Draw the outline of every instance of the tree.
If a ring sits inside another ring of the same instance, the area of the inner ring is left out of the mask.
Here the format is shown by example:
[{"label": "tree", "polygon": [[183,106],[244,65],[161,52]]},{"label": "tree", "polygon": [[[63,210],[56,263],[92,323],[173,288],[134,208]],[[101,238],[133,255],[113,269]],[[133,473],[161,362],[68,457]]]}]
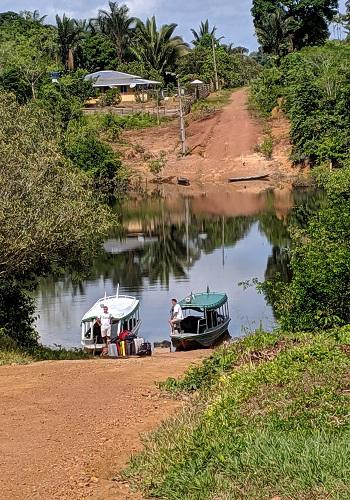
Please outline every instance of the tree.
[{"label": "tree", "polygon": [[94,23],[102,33],[106,35],[112,42],[115,48],[117,57],[121,62],[125,61],[131,36],[133,26],[135,22],[135,18],[129,16],[129,8],[125,5],[119,6],[117,2],[109,1],[109,11],[103,10],[99,10],[98,16]]},{"label": "tree", "polygon": [[61,61],[65,69],[65,71],[74,69],[74,51],[82,38],[82,32],[81,28],[74,19],[68,18],[64,13],[62,18],[56,14],[57,34],[60,53]]},{"label": "tree", "polygon": [[292,49],[290,36],[291,36],[293,21],[291,17],[287,17],[287,14],[281,9],[279,9],[274,12],[266,15],[259,26],[256,29],[257,37],[265,52],[277,56],[285,55],[288,51]]},{"label": "tree", "polygon": [[248,55],[249,53],[249,49],[245,47],[241,46],[234,46],[233,42],[229,44],[221,44],[221,45],[225,50],[227,53],[232,54]]},{"label": "tree", "polygon": [[317,179],[319,186],[326,190],[327,197],[324,204],[319,211],[311,216],[305,229],[294,228],[291,233],[292,237],[291,265],[292,277],[290,284],[279,284],[278,293],[274,293],[275,306],[283,329],[295,331],[323,329],[350,323],[350,289],[349,285],[350,275],[350,249],[349,245],[350,235],[350,169],[347,167],[333,172],[323,169],[318,172]]},{"label": "tree", "polygon": [[48,15],[40,16],[40,14],[38,10],[31,11],[25,10],[23,11],[21,11],[19,15],[24,19],[28,21],[34,22],[39,24],[43,24],[47,16]]},{"label": "tree", "polygon": [[92,190],[87,176],[69,163],[61,153],[59,145],[59,135],[54,123],[46,112],[33,103],[23,106],[19,105],[13,96],[0,93],[0,299],[0,321],[6,332],[23,345],[35,342],[35,335],[31,327],[33,310],[31,300],[28,296],[28,291],[32,290],[38,277],[58,268],[84,268],[98,251],[101,241],[109,229],[107,209],[100,205],[97,195]]},{"label": "tree", "polygon": [[269,45],[264,46],[264,40],[260,38],[259,33],[266,28],[266,18],[272,14],[276,14],[277,11],[282,10],[286,18],[290,18],[289,35],[290,48],[298,50],[307,45],[321,45],[328,38],[329,34],[328,24],[333,18],[337,11],[338,0],[286,0],[278,2],[271,0],[253,0],[252,14],[254,19],[254,24],[258,37],[259,42],[267,53],[269,49]]},{"label": "tree", "polygon": [[343,22],[345,29],[347,33],[347,39],[349,39],[350,37],[350,0],[347,0],[345,4],[346,10],[346,11],[345,15],[341,16],[343,17]]},{"label": "tree", "polygon": [[191,42],[195,45],[197,45],[202,42],[206,35],[210,35],[211,38],[215,38],[214,37],[218,27],[214,26],[210,29],[209,23],[208,18],[205,22],[201,21],[198,32],[192,28],[191,31],[195,39]]},{"label": "tree", "polygon": [[131,51],[137,60],[144,63],[145,66],[158,72],[164,77],[167,70],[173,69],[176,62],[179,58],[188,52],[188,44],[184,42],[180,36],[173,36],[174,32],[178,25],[174,23],[167,25],[162,25],[158,31],[154,15],[151,19],[148,18],[145,23],[138,19],[135,31],[135,40],[133,45]]},{"label": "tree", "polygon": [[102,33],[98,32],[88,34],[80,43],[75,52],[76,65],[91,72],[108,69],[117,67],[118,59],[116,56],[115,48],[111,40]]},{"label": "tree", "polygon": [[[252,78],[257,76],[260,68],[254,59],[240,54],[229,54],[225,48],[219,45],[216,49],[216,59],[218,76],[222,87],[231,88],[249,83]],[[212,48],[199,44],[189,53],[180,59],[178,63],[178,72],[184,81],[188,82],[197,78],[207,83],[214,82],[213,59]]]}]

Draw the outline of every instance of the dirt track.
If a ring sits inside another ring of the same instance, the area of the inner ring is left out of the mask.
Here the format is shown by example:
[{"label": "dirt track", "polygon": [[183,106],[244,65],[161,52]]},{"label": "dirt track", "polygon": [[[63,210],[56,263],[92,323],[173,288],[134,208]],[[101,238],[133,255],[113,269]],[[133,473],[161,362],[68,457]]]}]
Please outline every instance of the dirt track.
[{"label": "dirt track", "polygon": [[139,434],[155,427],[181,404],[161,395],[154,383],[169,376],[180,376],[192,361],[197,361],[207,355],[209,351],[200,351],[171,354],[165,350],[155,354],[152,358],[141,359],[46,362],[23,366],[5,366],[0,368],[1,405],[0,420],[0,472],[1,496],[2,500],[43,499],[112,498],[117,499],[140,498],[136,495],[131,495],[126,485],[111,480],[125,465],[133,452],[140,448]]},{"label": "dirt track", "polygon": [[[248,89],[241,89],[232,93],[229,103],[221,110],[202,119],[190,122],[186,129],[186,144],[190,154],[183,158],[179,157],[179,132],[177,120],[168,125],[139,131],[129,131],[124,135],[129,144],[137,144],[140,150],[156,157],[162,151],[166,153],[167,163],[161,173],[162,179],[168,179],[170,185],[163,185],[166,194],[170,193],[185,192],[192,195],[209,193],[218,189],[230,192],[245,189],[256,192],[285,185],[298,175],[298,169],[292,166],[289,160],[290,146],[288,138],[289,126],[283,115],[272,121],[272,133],[275,145],[272,160],[267,160],[255,151],[256,147],[264,138],[263,124],[253,117],[248,109]],[[146,178],[150,184],[153,178],[149,171],[147,161],[143,161],[144,152],[138,153],[130,149],[126,154],[126,161],[134,172],[143,182]],[[259,181],[228,184],[229,177],[254,175],[266,172],[270,177],[268,181]],[[192,185],[188,188],[179,188],[176,184],[176,176],[187,177]]]}]

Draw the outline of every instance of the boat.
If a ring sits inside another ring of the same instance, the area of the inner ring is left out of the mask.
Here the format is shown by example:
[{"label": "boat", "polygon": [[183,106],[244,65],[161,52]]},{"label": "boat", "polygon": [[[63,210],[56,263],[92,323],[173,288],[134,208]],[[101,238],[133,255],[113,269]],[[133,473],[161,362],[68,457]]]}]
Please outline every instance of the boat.
[{"label": "boat", "polygon": [[211,292],[208,290],[204,293],[191,294],[179,302],[185,318],[180,322],[180,326],[171,333],[171,340],[174,348],[186,348],[198,346],[207,347],[213,346],[220,337],[227,332],[230,321],[228,302],[228,298],[225,293]]},{"label": "boat", "polygon": [[240,182],[249,181],[260,180],[264,180],[268,178],[269,176],[269,174],[258,174],[256,175],[246,176],[229,178],[228,181],[229,183]]},{"label": "boat", "polygon": [[108,312],[112,315],[111,336],[112,339],[117,337],[124,329],[137,336],[141,323],[139,308],[140,304],[139,300],[132,296],[124,295],[119,295],[119,286],[116,295],[106,296],[100,299],[86,312],[81,321],[81,343],[85,351],[95,352],[100,351],[106,346],[102,341],[100,327],[96,322],[97,317],[101,314],[103,307],[108,306]]}]

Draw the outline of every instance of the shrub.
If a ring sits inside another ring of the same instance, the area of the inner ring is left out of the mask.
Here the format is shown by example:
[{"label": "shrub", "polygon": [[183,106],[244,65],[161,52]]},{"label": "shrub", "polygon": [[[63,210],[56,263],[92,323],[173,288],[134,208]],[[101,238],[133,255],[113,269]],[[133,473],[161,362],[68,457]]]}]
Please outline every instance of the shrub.
[{"label": "shrub", "polygon": [[116,88],[111,88],[106,91],[106,92],[101,94],[99,98],[99,102],[101,106],[111,106],[120,104],[121,100],[121,96],[119,88],[115,87]]},{"label": "shrub", "polygon": [[263,140],[263,142],[256,147],[256,151],[262,154],[267,160],[272,160],[273,150],[274,145],[273,138],[270,136]]}]

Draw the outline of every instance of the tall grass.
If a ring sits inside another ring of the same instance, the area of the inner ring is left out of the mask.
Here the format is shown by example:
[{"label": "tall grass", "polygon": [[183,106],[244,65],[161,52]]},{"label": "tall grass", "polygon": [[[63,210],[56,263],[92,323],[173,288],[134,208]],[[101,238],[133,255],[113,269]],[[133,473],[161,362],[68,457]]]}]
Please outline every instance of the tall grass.
[{"label": "tall grass", "polygon": [[168,380],[164,387],[178,393],[191,392],[195,395],[185,409],[146,439],[144,452],[134,458],[125,475],[148,496],[170,499],[269,499],[276,495],[290,499],[332,498],[345,500],[350,497],[350,399],[346,389],[349,385],[350,361],[346,346],[350,343],[350,328],[344,328],[325,334],[265,334],[261,332],[220,350],[198,367],[192,368],[180,381]]}]

